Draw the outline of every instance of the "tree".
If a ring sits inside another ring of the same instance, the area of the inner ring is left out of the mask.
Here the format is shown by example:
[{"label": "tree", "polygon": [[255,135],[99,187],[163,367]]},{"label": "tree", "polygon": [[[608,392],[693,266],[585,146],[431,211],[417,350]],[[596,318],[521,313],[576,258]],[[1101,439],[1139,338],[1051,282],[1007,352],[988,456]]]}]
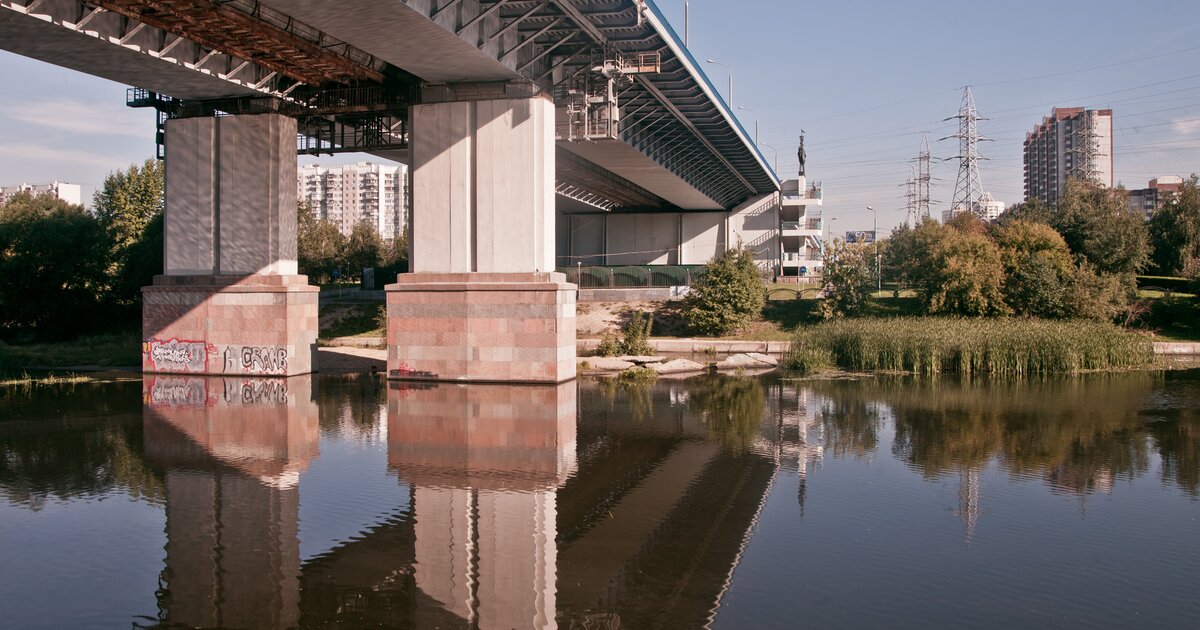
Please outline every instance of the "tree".
[{"label": "tree", "polygon": [[297,235],[298,263],[300,273],[308,275],[318,283],[329,281],[340,264],[347,241],[335,225],[325,220],[318,220],[306,204],[302,203],[298,207],[298,231]]},{"label": "tree", "polygon": [[1136,293],[1136,284],[1133,274],[1107,274],[1099,273],[1086,261],[1078,266],[1066,287],[1065,298],[1066,316],[1075,318],[1113,321],[1127,309],[1131,299]]},{"label": "tree", "polygon": [[1018,315],[1052,318],[1067,317],[1068,311],[1065,294],[1076,273],[1071,254],[1063,238],[1051,226],[1020,219],[1012,219],[992,227],[992,236],[1000,250],[1005,275],[1004,294],[1006,304]]},{"label": "tree", "polygon": [[1003,300],[1003,281],[1004,271],[999,250],[993,242],[985,236],[974,233],[964,233],[952,228],[946,228],[940,240],[935,243],[930,256],[932,263],[924,294],[929,312],[976,316],[1004,314],[1009,310]]},{"label": "tree", "polygon": [[970,234],[987,235],[989,228],[989,223],[978,216],[973,212],[958,212],[952,216],[950,220],[945,224],[947,227],[955,229],[965,234]]},{"label": "tree", "polygon": [[386,267],[406,267],[408,262],[409,236],[408,226],[406,226],[403,232],[398,236],[390,241],[386,241],[382,255],[381,264]]},{"label": "tree", "polygon": [[684,317],[692,328],[704,335],[723,335],[743,327],[753,318],[760,313],[765,302],[766,288],[750,251],[740,246],[735,249],[730,249],[715,257],[707,264],[701,277],[693,283],[683,306]]},{"label": "tree", "polygon": [[1053,208],[1047,205],[1037,198],[1033,198],[1027,201],[1015,204],[1006,209],[996,220],[996,225],[1003,225],[1011,221],[1018,220],[1049,225],[1052,224]]},{"label": "tree", "polygon": [[365,268],[374,268],[380,266],[381,256],[384,250],[384,244],[376,228],[368,220],[362,220],[354,226],[349,237],[344,255],[344,259],[348,274],[356,277],[360,275]]},{"label": "tree", "polygon": [[1200,259],[1200,177],[1194,174],[1182,186],[1177,196],[1152,215],[1149,226],[1153,250],[1153,261],[1158,272],[1163,275],[1179,275]]},{"label": "tree", "polygon": [[53,196],[20,194],[0,208],[0,332],[15,335],[29,334],[46,339],[67,339],[111,326],[111,320],[101,307],[107,286],[110,248],[105,230],[99,221],[80,206],[69,204]]},{"label": "tree", "polygon": [[824,294],[820,302],[820,310],[823,318],[828,319],[838,317],[861,315],[866,309],[870,294],[875,285],[873,258],[866,246],[836,240],[824,252],[823,269]]},{"label": "tree", "polygon": [[93,197],[93,206],[101,223],[111,236],[114,246],[118,250],[126,248],[141,238],[146,228],[152,220],[163,212],[165,184],[163,161],[148,159],[140,167],[136,164],[131,165],[127,171],[116,171],[108,175],[103,184]]},{"label": "tree", "polygon": [[993,227],[991,234],[1001,252],[1002,260],[1007,271],[1016,267],[1020,259],[1031,254],[1043,254],[1059,273],[1065,274],[1073,268],[1071,252],[1060,234],[1048,225],[1020,219],[1015,219]]},{"label": "tree", "polygon": [[1110,190],[1092,182],[1069,179],[1052,220],[1052,225],[1062,236],[1077,260],[1089,262],[1100,274],[1137,274],[1147,262],[1150,252],[1149,231],[1141,214],[1129,210],[1124,190]]}]

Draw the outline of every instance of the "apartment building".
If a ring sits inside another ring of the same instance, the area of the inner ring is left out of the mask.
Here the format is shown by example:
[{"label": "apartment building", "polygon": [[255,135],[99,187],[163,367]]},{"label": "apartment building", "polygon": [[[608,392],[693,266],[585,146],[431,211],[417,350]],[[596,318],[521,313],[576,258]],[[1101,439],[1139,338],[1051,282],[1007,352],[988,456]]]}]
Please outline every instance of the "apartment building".
[{"label": "apartment building", "polygon": [[28,192],[35,196],[48,195],[56,197],[71,204],[81,205],[82,199],[81,186],[77,184],[70,184],[54,181],[47,184],[27,184],[23,183],[18,185],[0,187],[0,205],[4,205],[12,197],[23,192]]},{"label": "apartment building", "polygon": [[1091,110],[1080,107],[1056,108],[1026,136],[1024,143],[1024,177],[1025,201],[1037,199],[1052,204],[1061,194],[1068,178],[1094,181],[1108,188],[1113,187],[1113,142],[1111,109]]},{"label": "apartment building", "polygon": [[407,221],[407,168],[403,165],[392,165],[361,162],[354,164],[328,167],[314,164],[303,165],[298,168],[298,200],[307,203],[316,217],[333,223],[344,234],[348,236],[358,222],[366,221],[373,225],[386,241],[402,235]]}]

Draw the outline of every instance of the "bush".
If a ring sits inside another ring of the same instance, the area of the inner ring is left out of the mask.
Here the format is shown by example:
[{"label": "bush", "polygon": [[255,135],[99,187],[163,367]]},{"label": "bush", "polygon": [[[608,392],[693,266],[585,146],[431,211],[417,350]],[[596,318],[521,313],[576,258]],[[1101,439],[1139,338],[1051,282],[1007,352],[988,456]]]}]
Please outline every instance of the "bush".
[{"label": "bush", "polygon": [[697,332],[704,335],[716,336],[730,333],[745,326],[760,313],[765,302],[766,286],[759,273],[751,252],[740,247],[720,254],[706,265],[703,275],[695,281],[684,303],[684,316],[690,326]]},{"label": "bush", "polygon": [[634,311],[623,327],[623,338],[620,344],[621,353],[627,355],[648,355],[653,354],[654,350],[648,342],[653,322],[653,316],[650,312]]},{"label": "bush", "polygon": [[825,250],[823,278],[825,287],[824,295],[819,303],[822,317],[826,319],[837,317],[861,315],[866,309],[871,290],[874,286],[875,280],[867,249],[864,245],[847,243],[838,240]]},{"label": "bush", "polygon": [[902,371],[930,374],[953,372],[969,375],[981,374],[1014,376],[1146,365],[1153,361],[1152,345],[1147,338],[1104,322],[997,319],[926,318],[914,318],[833,320],[797,330],[786,366],[802,370],[820,350],[827,351],[836,364],[848,369]]},{"label": "bush", "polygon": [[646,355],[654,354],[654,350],[648,342],[653,322],[653,313],[641,311],[634,311],[622,327],[622,333],[619,337],[616,332],[608,331],[602,335],[600,342],[595,351],[595,356]]},{"label": "bush", "polygon": [[1078,267],[1066,289],[1066,313],[1068,317],[1101,321],[1114,321],[1127,309],[1135,292],[1135,282],[1132,275],[1100,274],[1085,262]]}]

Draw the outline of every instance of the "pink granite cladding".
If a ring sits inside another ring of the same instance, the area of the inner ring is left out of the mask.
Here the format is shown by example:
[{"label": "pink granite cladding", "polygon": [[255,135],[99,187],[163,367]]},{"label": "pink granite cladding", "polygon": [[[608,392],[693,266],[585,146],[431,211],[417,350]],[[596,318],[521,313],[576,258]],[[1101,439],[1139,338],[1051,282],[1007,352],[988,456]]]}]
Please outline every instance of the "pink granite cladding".
[{"label": "pink granite cladding", "polygon": [[435,385],[391,382],[388,391],[388,466],[412,484],[423,485],[530,490],[560,484],[573,472],[576,440],[576,387],[574,383],[532,385],[464,384],[440,383]]},{"label": "pink granite cladding", "polygon": [[485,382],[561,383],[575,378],[575,286],[565,282],[565,275],[554,273],[519,274],[443,274],[421,273],[399,275],[397,283],[387,286],[388,352],[388,374],[391,379]]},{"label": "pink granite cladding", "polygon": [[271,376],[290,376],[315,371],[316,342],[318,327],[318,289],[308,285],[306,276],[157,276],[153,286],[143,288],[143,372],[151,373]]}]

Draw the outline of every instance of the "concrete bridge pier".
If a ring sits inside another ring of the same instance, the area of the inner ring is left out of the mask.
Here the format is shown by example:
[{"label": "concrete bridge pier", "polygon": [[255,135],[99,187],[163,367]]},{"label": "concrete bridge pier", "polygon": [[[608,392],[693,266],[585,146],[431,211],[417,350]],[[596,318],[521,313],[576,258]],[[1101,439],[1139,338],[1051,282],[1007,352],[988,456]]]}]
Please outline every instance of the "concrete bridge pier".
[{"label": "concrete bridge pier", "polygon": [[483,382],[561,383],[575,378],[575,287],[554,271],[555,108],[548,98],[537,97],[428,103],[410,109],[412,169],[411,252],[412,270],[387,287],[388,377],[394,379]]},{"label": "concrete bridge pier", "polygon": [[152,373],[263,375],[291,376],[315,371],[318,291],[297,271],[296,120],[271,114],[179,119],[167,121],[164,274],[143,290],[143,372]]}]

